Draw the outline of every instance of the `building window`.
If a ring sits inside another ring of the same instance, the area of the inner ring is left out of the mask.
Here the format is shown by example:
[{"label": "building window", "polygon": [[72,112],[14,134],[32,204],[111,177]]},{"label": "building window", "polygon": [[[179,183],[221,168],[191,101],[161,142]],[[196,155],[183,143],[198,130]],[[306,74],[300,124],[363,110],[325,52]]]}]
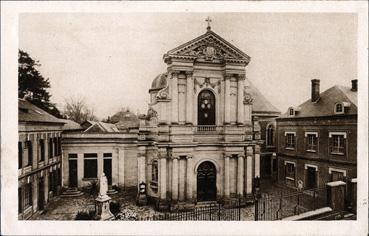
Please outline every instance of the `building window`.
[{"label": "building window", "polygon": [[45,157],[45,153],[44,140],[42,139],[39,140],[40,144],[40,161],[44,161]]},{"label": "building window", "polygon": [[288,110],[289,114],[289,116],[294,116],[295,114],[295,112],[293,108],[289,108],[289,112]]},{"label": "building window", "polygon": [[307,147],[306,145],[306,150],[312,152],[316,152],[317,150],[317,145],[318,141],[317,134],[313,133],[307,133],[306,136],[307,142],[306,140]]},{"label": "building window", "polygon": [[54,146],[53,144],[54,150],[54,156],[57,156],[58,154],[58,149],[57,144],[58,146],[57,138],[53,138],[53,142]]},{"label": "building window", "polygon": [[272,125],[269,125],[267,129],[267,145],[269,146],[273,146],[274,144],[274,140],[273,142],[274,136],[273,137],[274,133],[274,130]]},{"label": "building window", "polygon": [[49,153],[49,158],[52,158],[53,156],[53,139],[51,138],[49,138],[49,151],[48,149]]},{"label": "building window", "polygon": [[155,159],[152,163],[152,182],[156,182],[157,184],[158,180],[158,161],[156,160]]},{"label": "building window", "polygon": [[335,106],[335,113],[338,114],[343,114],[344,112],[344,107],[342,103],[337,103]]},{"label": "building window", "polygon": [[23,205],[22,202],[22,188],[18,188],[18,213],[22,213],[23,212],[22,205]]},{"label": "building window", "polygon": [[296,134],[294,133],[286,133],[286,148],[291,149],[295,149],[296,141]]},{"label": "building window", "polygon": [[25,189],[24,204],[24,209],[26,209],[31,206],[32,206],[32,187],[31,183],[27,183],[29,184],[25,184],[25,188],[23,189]]},{"label": "building window", "polygon": [[32,165],[33,159],[33,155],[32,142],[30,141],[26,141],[26,144],[28,152],[28,157],[27,161],[26,166],[28,166]]},{"label": "building window", "polygon": [[23,166],[23,151],[22,142],[18,142],[18,169],[21,169]]},{"label": "building window", "polygon": [[286,162],[285,165],[285,171],[286,175],[285,175],[287,179],[294,180],[295,178],[295,165],[294,163]]},{"label": "building window", "polygon": [[60,136],[57,140],[58,146],[58,155],[61,155],[62,152],[61,147],[61,140]]},{"label": "building window", "polygon": [[332,182],[337,181],[344,181],[344,180],[346,176],[346,170],[333,168],[329,168],[329,170],[330,178]]},{"label": "building window", "polygon": [[345,151],[345,135],[332,135],[330,139],[330,152],[333,154],[337,154],[344,155]]},{"label": "building window", "polygon": [[84,178],[97,178],[97,153],[85,153],[84,156]]}]

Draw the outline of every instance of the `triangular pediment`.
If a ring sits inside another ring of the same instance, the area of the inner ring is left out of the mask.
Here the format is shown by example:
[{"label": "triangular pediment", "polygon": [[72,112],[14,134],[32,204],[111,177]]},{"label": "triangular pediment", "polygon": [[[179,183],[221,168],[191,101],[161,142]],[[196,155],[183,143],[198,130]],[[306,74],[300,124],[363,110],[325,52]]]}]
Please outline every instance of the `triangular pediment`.
[{"label": "triangular pediment", "polygon": [[192,40],[173,49],[169,51],[164,55],[164,59],[171,58],[199,59],[202,59],[206,61],[233,61],[243,63],[247,65],[249,63],[250,57],[246,54],[230,43],[209,29],[206,33]]}]

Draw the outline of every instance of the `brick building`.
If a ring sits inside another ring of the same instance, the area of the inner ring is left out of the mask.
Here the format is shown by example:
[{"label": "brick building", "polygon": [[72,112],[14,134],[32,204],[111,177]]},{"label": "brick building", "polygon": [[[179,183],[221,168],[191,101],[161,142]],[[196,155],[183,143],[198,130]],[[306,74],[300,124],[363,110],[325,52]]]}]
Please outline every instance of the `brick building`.
[{"label": "brick building", "polygon": [[18,135],[19,135],[18,148],[18,219],[28,219],[34,214],[43,210],[51,197],[59,194],[61,187],[61,135],[64,122],[61,120],[51,115],[27,101],[19,98],[19,120],[18,124],[19,128]]},{"label": "brick building", "polygon": [[321,93],[319,91],[319,80],[312,80],[312,84],[311,99],[296,107],[290,107],[287,113],[281,117],[276,119],[277,123],[277,146],[278,168],[278,183],[292,187],[296,187],[299,180],[303,181],[303,185],[304,189],[324,187],[326,182],[356,178],[357,164],[357,80],[352,80],[352,84],[351,88],[337,85],[332,87]]}]

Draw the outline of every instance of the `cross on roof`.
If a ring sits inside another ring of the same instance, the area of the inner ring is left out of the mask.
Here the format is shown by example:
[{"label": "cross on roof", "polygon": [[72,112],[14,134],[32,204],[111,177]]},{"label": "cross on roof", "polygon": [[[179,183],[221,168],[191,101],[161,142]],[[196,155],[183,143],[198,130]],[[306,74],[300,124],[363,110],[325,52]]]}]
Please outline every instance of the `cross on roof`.
[{"label": "cross on roof", "polygon": [[207,30],[210,30],[211,28],[210,24],[212,21],[210,17],[209,16],[204,20],[208,23]]}]

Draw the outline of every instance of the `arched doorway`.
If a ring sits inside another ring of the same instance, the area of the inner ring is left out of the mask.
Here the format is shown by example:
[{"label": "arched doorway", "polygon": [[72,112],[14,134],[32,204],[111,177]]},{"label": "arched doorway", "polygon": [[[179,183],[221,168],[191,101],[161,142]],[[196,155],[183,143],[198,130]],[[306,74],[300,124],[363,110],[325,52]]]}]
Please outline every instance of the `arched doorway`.
[{"label": "arched doorway", "polygon": [[198,125],[215,125],[215,95],[209,90],[204,90],[199,93],[198,98]]},{"label": "arched doorway", "polygon": [[216,191],[217,193],[216,184],[216,168],[214,164],[208,161],[204,161],[206,162],[201,163],[198,168],[197,171],[197,201],[215,201],[216,199]]}]

